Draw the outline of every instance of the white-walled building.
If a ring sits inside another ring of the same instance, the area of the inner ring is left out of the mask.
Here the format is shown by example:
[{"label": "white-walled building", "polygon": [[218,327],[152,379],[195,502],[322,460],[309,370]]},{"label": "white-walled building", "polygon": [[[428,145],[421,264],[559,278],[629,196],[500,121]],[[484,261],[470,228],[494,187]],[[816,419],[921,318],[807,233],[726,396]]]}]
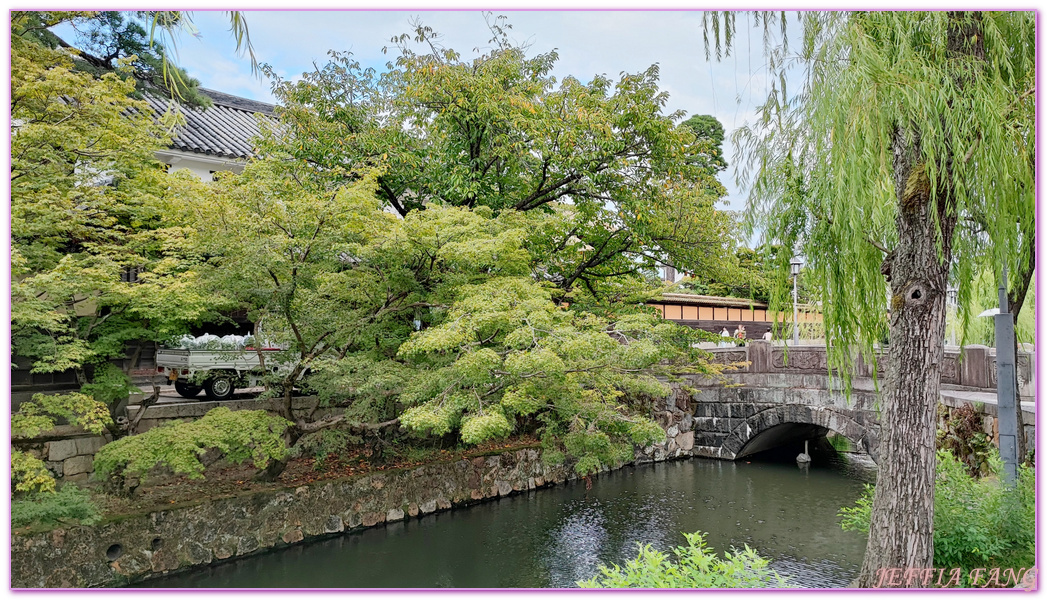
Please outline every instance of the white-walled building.
[{"label": "white-walled building", "polygon": [[[172,171],[188,169],[203,180],[211,180],[215,172],[224,171],[241,172],[247,160],[255,154],[256,150],[251,140],[260,134],[256,113],[276,121],[273,105],[199,87],[199,91],[211,98],[213,105],[205,109],[178,107],[187,122],[174,133],[172,147],[155,153],[158,159],[168,165]],[[170,99],[147,96],[147,100],[155,112],[162,114],[168,109]]]}]

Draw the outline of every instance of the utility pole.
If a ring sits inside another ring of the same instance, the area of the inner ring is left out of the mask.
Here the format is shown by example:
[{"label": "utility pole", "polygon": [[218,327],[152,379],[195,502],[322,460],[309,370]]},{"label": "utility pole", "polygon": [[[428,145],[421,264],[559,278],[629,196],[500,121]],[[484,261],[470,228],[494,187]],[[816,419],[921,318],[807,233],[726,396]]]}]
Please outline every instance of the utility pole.
[{"label": "utility pole", "polygon": [[1007,291],[1007,271],[1004,265],[999,290],[999,313],[994,316],[996,346],[998,418],[999,430],[999,447],[1001,458],[1004,464],[1004,482],[1010,485],[1016,484],[1018,463],[1017,450],[1017,439],[1018,427],[1024,426],[1018,420],[1016,406],[1016,363],[1013,320],[1008,304]]}]

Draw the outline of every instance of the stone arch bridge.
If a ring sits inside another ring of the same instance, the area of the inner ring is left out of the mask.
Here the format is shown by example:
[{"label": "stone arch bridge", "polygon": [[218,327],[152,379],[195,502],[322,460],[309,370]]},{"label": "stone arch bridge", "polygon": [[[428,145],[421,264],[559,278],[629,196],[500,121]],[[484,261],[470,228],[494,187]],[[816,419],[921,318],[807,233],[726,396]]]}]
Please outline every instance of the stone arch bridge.
[{"label": "stone arch bridge", "polygon": [[[717,363],[737,365],[727,376],[731,386],[703,376],[690,376],[680,383],[672,383],[673,393],[654,407],[654,418],[667,430],[666,442],[638,450],[639,462],[683,456],[694,456],[734,460],[798,440],[817,438],[833,433],[847,437],[854,449],[878,461],[880,431],[878,406],[880,394],[872,378],[872,365],[860,360],[856,366],[850,395],[845,394],[838,376],[830,378],[825,346],[801,346],[789,349],[755,340],[744,347],[711,350]],[[962,353],[947,350],[943,366],[941,404],[951,409],[970,403],[982,414],[984,431],[996,439],[996,367],[994,350],[983,346],[968,346]],[[1018,368],[1024,422],[1031,446],[1034,418],[1032,362],[1029,354],[1020,354]],[[877,355],[878,373],[883,377],[886,355]]]}]

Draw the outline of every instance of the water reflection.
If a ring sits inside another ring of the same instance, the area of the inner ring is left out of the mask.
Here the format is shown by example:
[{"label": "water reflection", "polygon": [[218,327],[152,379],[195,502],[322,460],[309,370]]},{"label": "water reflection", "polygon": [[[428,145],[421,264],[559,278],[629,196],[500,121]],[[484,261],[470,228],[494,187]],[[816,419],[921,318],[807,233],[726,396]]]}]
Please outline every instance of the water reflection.
[{"label": "water reflection", "polygon": [[772,559],[772,565],[796,584],[811,587],[845,586],[856,576],[866,541],[863,536],[840,530],[837,511],[860,496],[865,471],[850,472],[848,464],[812,454],[814,463],[803,471],[787,456],[776,461],[756,460],[736,463],[699,459],[629,468],[595,477],[590,491],[579,482],[299,546],[148,583],[152,587],[571,587],[578,581],[596,575],[598,563],[622,562],[635,556],[637,543],[647,543],[663,551],[685,542],[681,532],[705,531],[708,544],[718,552],[747,544]]},{"label": "water reflection", "polygon": [[552,587],[568,587],[576,581],[590,576],[596,569],[608,539],[608,535],[605,525],[606,519],[598,502],[590,506],[585,506],[563,520],[563,524],[550,532],[547,552],[543,556],[542,563],[547,571]]}]

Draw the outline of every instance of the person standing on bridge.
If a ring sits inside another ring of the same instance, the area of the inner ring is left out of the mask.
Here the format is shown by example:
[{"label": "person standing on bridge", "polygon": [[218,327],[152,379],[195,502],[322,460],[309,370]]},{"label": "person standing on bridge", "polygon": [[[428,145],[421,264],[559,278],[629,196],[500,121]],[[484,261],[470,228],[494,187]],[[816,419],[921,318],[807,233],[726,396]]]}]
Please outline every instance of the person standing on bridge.
[{"label": "person standing on bridge", "polygon": [[719,344],[720,347],[729,347],[729,343],[728,339],[731,337],[726,327],[724,327],[721,332],[721,337],[723,338]]}]

